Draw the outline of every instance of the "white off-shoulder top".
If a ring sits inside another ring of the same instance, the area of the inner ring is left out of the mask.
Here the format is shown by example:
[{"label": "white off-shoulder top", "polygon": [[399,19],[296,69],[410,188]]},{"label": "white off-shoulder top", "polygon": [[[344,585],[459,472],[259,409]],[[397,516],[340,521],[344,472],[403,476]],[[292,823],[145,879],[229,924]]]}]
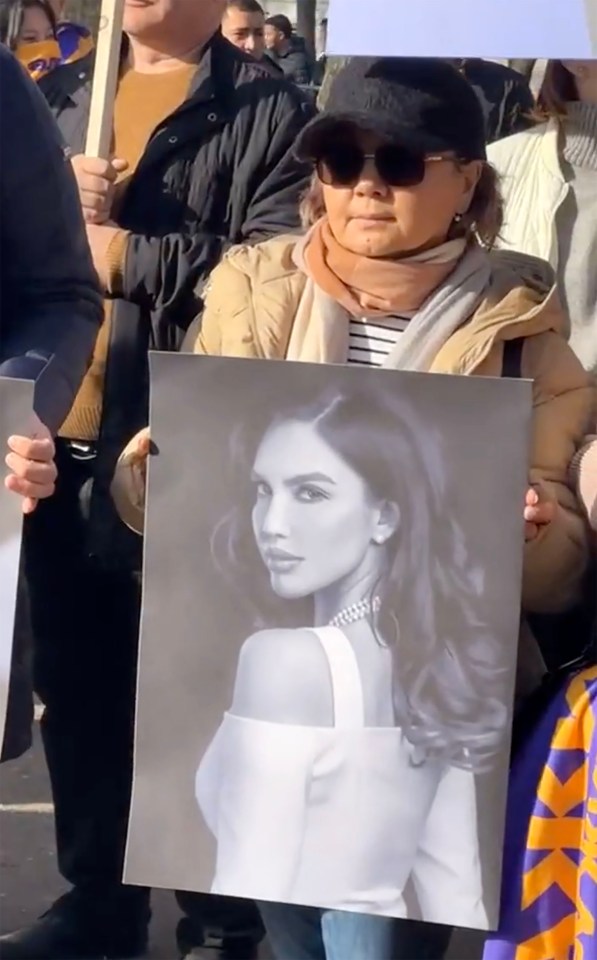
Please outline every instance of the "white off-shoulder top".
[{"label": "white off-shoulder top", "polygon": [[334,726],[326,728],[267,722],[226,714],[199,767],[196,778],[196,797],[206,822],[217,841],[217,861],[212,893],[253,899],[401,917],[409,916],[404,899],[405,884],[411,879],[422,917],[430,922],[487,927],[488,920],[483,901],[477,830],[474,774],[432,761],[417,763],[416,751],[398,727],[365,727],[363,689],[357,660],[349,639],[336,627],[313,629],[328,659],[334,703]]}]

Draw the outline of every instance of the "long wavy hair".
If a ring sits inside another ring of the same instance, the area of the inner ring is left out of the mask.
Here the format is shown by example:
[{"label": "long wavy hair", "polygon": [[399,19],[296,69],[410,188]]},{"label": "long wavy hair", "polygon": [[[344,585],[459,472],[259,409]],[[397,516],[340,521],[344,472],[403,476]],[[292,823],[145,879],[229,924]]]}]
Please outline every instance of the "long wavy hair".
[{"label": "long wavy hair", "polygon": [[[211,545],[215,566],[250,613],[254,629],[303,625],[313,621],[313,597],[300,602],[276,598],[256,546],[252,526],[253,491],[248,481],[259,444],[270,427],[290,420],[311,423],[322,438],[362,478],[374,498],[399,504],[399,528],[388,545],[388,564],[373,592],[382,602],[374,627],[379,641],[393,650],[395,716],[408,739],[426,757],[438,757],[456,766],[477,771],[490,767],[505,738],[508,717],[509,671],[503,650],[484,616],[484,571],[469,559],[465,537],[451,506],[441,439],[407,399],[382,390],[379,382],[349,390],[323,389],[307,402],[303,397],[288,398],[272,417],[252,416],[231,436],[231,480],[235,486],[234,505],[213,530]],[[248,582],[256,586],[249,597],[245,591]]]}]

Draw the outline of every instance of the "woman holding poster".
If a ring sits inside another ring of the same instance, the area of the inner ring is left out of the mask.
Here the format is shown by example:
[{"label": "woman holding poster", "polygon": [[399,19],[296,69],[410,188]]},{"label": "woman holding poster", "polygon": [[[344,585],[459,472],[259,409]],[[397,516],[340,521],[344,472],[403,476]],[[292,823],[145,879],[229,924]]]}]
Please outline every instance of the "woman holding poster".
[{"label": "woman holding poster", "polygon": [[[194,347],[197,353],[371,366],[462,375],[501,376],[508,356],[524,377],[534,380],[534,412],[532,458],[526,502],[523,604],[526,611],[562,610],[574,599],[587,564],[588,538],[585,519],[567,480],[568,465],[588,428],[595,395],[589,378],[565,341],[566,319],[558,304],[549,267],[524,256],[491,253],[502,224],[502,210],[495,172],[486,162],[484,116],[473,90],[454,68],[445,62],[414,59],[386,60],[358,59],[349,63],[333,82],[326,110],[308,125],[296,148],[315,168],[312,186],[304,205],[305,236],[277,238],[254,247],[234,248],[214,272],[205,292],[205,307]],[[316,960],[381,960],[443,957],[449,940],[448,929],[398,921],[395,928],[383,917],[268,902],[262,909],[276,957]],[[146,432],[135,438],[123,455],[114,483],[114,496],[124,521],[136,529],[143,528],[144,466],[150,443]]]}]

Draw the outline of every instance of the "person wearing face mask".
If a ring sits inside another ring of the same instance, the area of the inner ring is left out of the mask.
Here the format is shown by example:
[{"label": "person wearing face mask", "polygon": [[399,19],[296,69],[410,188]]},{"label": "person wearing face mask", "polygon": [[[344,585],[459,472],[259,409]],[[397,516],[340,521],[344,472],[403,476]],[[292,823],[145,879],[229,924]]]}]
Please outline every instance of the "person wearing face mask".
[{"label": "person wearing face mask", "polygon": [[[595,387],[566,342],[566,318],[558,301],[552,269],[540,259],[493,249],[502,225],[502,207],[496,174],[486,160],[485,119],[474,90],[452,65],[437,60],[354,58],[334,79],[326,106],[297,139],[296,153],[312,162],[313,179],[302,208],[305,233],[231,250],[212,274],[206,290],[203,311],[189,331],[187,346],[200,354],[358,365],[461,375],[501,376],[517,356],[521,375],[534,381],[534,406],[529,487],[524,505],[525,543],[522,601],[524,614],[564,610],[577,600],[588,558],[588,535],[581,509],[568,481],[568,466],[588,430],[595,401]],[[278,960],[299,955],[310,960],[382,960],[418,957],[443,958],[450,935],[446,929],[399,923],[390,943],[387,929],[336,911],[302,911],[300,907],[269,904],[263,913]],[[140,432],[123,452],[111,487],[117,508],[128,526],[143,530],[145,469],[150,444],[147,430]],[[527,690],[538,677],[526,676]]]},{"label": "person wearing face mask", "polygon": [[584,366],[593,376],[597,374],[597,61],[551,60],[548,66],[537,104],[543,122],[532,129],[492,145],[488,155],[501,177],[505,203],[504,229],[498,242],[504,248],[527,253],[549,261],[557,273],[559,291],[570,320],[570,344]]},{"label": "person wearing face mask", "polygon": [[48,0],[0,0],[0,42],[8,46],[36,82],[40,81],[58,67],[61,63],[61,54],[56,32],[57,24],[53,8]]}]

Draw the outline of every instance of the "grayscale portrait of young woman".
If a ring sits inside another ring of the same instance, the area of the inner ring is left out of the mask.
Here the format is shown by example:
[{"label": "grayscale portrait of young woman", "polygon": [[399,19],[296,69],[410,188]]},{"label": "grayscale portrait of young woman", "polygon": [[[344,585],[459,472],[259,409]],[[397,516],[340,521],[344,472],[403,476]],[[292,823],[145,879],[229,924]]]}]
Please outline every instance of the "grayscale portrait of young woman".
[{"label": "grayscale portrait of young woman", "polygon": [[[156,883],[257,900],[265,913],[270,903],[298,904],[380,916],[415,918],[489,928],[495,915],[494,891],[487,889],[487,874],[500,875],[490,832],[499,837],[508,753],[518,615],[515,559],[506,578],[496,575],[512,545],[520,554],[521,524],[494,502],[488,468],[479,465],[479,483],[466,484],[478,459],[478,414],[497,437],[489,456],[494,474],[503,452],[514,465],[507,496],[518,481],[524,493],[525,443],[509,428],[520,414],[520,400],[468,402],[476,387],[455,379],[357,369],[297,364],[258,366],[256,361],[200,360],[177,356],[177,372],[168,379],[169,414],[152,427],[157,456],[151,460],[147,529],[146,600],[141,648],[136,771],[126,878],[147,883],[147,856]],[[168,832],[185,834],[176,857],[172,841],[167,864],[139,848],[140,824],[159,815]],[[195,431],[178,431],[174,424],[194,362]],[[485,499],[504,516],[499,539],[484,530]],[[456,439],[450,423],[464,401],[472,436]],[[494,797],[481,801],[478,783],[490,784]],[[177,480],[161,466],[174,460],[178,449]],[[493,393],[499,381],[484,381],[479,391]],[[190,855],[198,834],[203,854]],[[184,744],[184,766],[174,760]]]}]

